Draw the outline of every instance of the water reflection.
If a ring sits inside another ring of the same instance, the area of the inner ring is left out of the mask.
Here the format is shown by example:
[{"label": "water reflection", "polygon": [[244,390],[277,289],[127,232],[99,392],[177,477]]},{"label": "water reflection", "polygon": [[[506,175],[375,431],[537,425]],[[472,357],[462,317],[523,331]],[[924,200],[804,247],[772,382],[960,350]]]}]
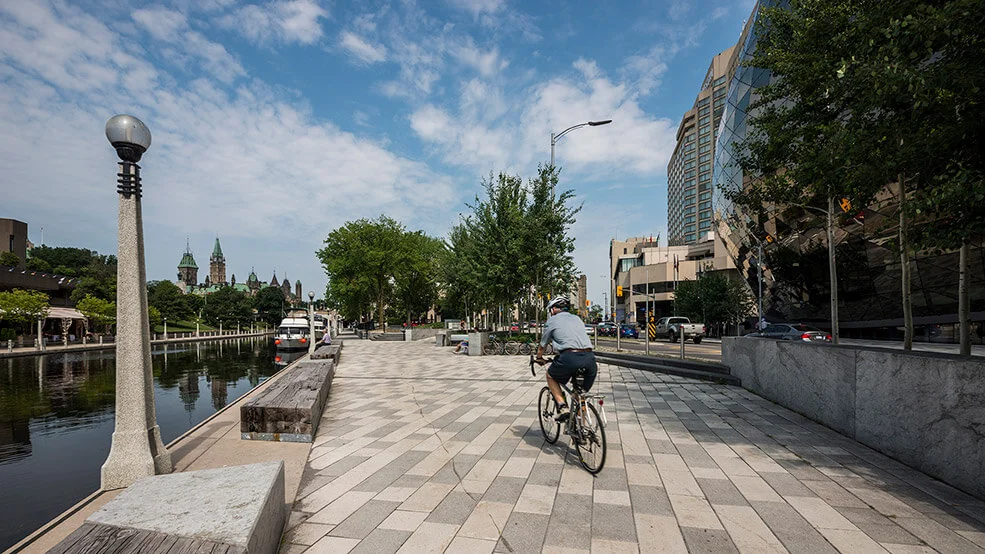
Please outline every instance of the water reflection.
[{"label": "water reflection", "polygon": [[[115,381],[115,350],[102,350],[7,359],[0,360],[0,488],[0,551],[6,548],[98,488],[100,467],[108,455],[114,423]],[[269,340],[262,338],[160,345],[153,346],[152,357],[157,415],[163,442],[168,443],[249,390],[283,366],[274,362],[275,350]]]}]

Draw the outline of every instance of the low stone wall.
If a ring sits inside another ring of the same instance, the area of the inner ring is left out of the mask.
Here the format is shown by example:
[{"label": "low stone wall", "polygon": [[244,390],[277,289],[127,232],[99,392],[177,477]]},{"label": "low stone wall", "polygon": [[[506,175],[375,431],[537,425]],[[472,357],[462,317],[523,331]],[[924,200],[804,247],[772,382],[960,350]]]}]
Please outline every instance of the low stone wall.
[{"label": "low stone wall", "polygon": [[849,437],[979,498],[985,499],[985,398],[985,358],[854,346],[834,346],[762,339],[729,337],[722,340],[722,363],[729,366],[744,388],[808,417]]},{"label": "low stone wall", "polygon": [[405,338],[408,333],[411,336],[405,340],[418,340],[434,338],[440,333],[447,332],[445,329],[427,328],[413,327],[405,332]]}]

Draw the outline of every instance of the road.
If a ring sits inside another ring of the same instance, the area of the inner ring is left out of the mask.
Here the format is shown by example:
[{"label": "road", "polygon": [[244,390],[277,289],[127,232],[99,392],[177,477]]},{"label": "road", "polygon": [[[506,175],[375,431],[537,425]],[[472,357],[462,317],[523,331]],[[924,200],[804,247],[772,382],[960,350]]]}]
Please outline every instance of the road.
[{"label": "road", "polygon": [[[690,341],[685,343],[685,358],[703,361],[721,362],[721,343],[716,340],[712,341],[706,340],[697,345]],[[671,343],[666,340],[658,340],[650,343],[650,355],[676,357],[680,357],[680,343]],[[644,339],[621,339],[619,347],[623,351],[634,353],[644,353],[646,348]],[[598,337],[599,351],[616,351],[616,339],[607,337]]]}]

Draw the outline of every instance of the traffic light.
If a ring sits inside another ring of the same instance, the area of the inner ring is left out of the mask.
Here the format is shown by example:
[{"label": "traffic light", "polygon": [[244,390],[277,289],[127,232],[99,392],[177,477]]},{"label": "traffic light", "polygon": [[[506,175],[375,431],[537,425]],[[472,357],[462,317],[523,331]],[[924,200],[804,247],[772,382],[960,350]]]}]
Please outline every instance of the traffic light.
[{"label": "traffic light", "polygon": [[586,308],[591,306],[591,302],[590,300],[586,300],[585,303]]},{"label": "traffic light", "polygon": [[623,287],[621,286],[617,286],[617,296],[621,297],[623,294]]}]

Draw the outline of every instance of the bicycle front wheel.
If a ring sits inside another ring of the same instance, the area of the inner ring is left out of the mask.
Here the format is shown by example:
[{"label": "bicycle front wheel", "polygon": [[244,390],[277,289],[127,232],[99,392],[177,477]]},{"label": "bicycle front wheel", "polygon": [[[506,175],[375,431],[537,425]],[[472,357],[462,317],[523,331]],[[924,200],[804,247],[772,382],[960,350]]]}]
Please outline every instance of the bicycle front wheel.
[{"label": "bicycle front wheel", "polygon": [[488,342],[483,346],[483,355],[493,355],[497,353],[496,343]]},{"label": "bicycle front wheel", "polygon": [[535,351],[531,349],[531,343],[527,342],[520,343],[519,352],[522,355],[528,355]]},{"label": "bicycle front wheel", "polygon": [[540,425],[546,441],[551,444],[555,443],[558,439],[560,434],[560,423],[555,420],[557,412],[557,405],[549,388],[546,386],[542,388],[539,398],[538,409]]},{"label": "bicycle front wheel", "polygon": [[519,354],[520,350],[520,343],[516,341],[508,341],[505,346],[507,355],[515,355]]},{"label": "bicycle front wheel", "polygon": [[602,469],[606,456],[606,443],[605,432],[598,413],[594,406],[587,403],[576,418],[577,426],[573,440],[577,448],[582,465],[589,473],[596,474]]}]

